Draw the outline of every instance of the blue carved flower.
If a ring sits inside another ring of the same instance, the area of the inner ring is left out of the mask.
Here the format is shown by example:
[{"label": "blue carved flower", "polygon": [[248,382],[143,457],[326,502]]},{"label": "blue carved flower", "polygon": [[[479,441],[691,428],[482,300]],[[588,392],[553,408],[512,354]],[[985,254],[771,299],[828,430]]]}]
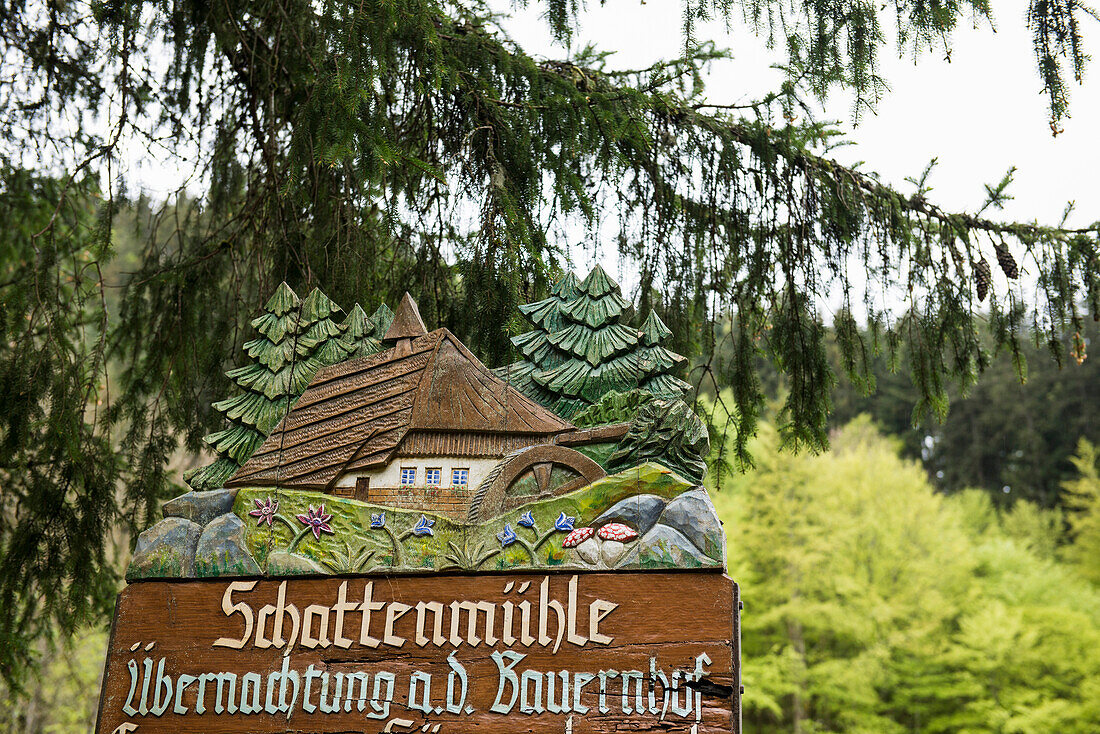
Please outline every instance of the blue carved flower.
[{"label": "blue carved flower", "polygon": [[519,518],[518,523],[519,525],[530,528],[535,528],[535,521],[532,515],[531,511],[527,511]]},{"label": "blue carved flower", "polygon": [[498,539],[499,539],[503,548],[517,540],[517,536],[509,524],[506,524],[503,531],[497,534]]},{"label": "blue carved flower", "polygon": [[434,524],[434,520],[428,518],[423,514],[411,531],[415,536],[434,536],[434,532],[432,528]]},{"label": "blue carved flower", "polygon": [[372,513],[370,521],[370,528],[372,529],[385,528],[385,512],[376,514]]},{"label": "blue carved flower", "polygon": [[555,521],[554,525],[556,530],[564,532],[569,532],[574,530],[574,524],[575,518],[571,516],[566,516],[563,511]]}]

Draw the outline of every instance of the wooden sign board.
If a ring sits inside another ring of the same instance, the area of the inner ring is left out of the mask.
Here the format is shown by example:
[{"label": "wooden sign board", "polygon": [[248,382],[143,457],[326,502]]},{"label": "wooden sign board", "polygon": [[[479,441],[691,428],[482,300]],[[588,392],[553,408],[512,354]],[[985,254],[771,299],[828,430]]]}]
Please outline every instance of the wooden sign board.
[{"label": "wooden sign board", "polygon": [[387,576],[149,581],[130,584],[120,595],[105,673],[96,734],[339,732],[694,732],[740,732],[739,616],[736,584],[720,572],[652,572],[568,574]]}]

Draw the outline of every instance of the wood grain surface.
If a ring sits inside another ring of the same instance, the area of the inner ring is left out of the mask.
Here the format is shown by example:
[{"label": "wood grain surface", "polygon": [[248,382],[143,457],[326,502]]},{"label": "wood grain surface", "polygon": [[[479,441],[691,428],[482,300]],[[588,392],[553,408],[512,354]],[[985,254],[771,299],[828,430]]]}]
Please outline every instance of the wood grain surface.
[{"label": "wood grain surface", "polygon": [[133,583],[120,593],[105,672],[96,734],[187,734],[398,732],[740,732],[737,586],[720,572],[525,575],[207,580]]}]

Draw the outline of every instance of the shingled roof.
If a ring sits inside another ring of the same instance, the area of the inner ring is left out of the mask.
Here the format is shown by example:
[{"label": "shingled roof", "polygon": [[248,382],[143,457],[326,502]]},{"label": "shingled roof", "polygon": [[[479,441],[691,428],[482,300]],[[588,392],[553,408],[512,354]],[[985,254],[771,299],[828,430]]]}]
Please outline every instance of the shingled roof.
[{"label": "shingled roof", "polygon": [[572,424],[529,399],[494,375],[447,329],[439,329],[412,339],[408,351],[390,349],[368,357],[354,359],[320,370],[285,419],[227,483],[227,487],[262,484],[307,489],[326,489],[348,470],[366,470],[389,462],[408,431],[454,431],[552,436],[573,429]]}]

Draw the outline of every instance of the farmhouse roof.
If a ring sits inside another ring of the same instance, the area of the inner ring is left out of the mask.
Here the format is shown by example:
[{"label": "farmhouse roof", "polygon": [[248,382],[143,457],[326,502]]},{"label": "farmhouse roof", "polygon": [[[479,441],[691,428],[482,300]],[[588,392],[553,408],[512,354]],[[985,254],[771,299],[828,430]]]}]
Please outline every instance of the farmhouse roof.
[{"label": "farmhouse roof", "polygon": [[291,411],[226,485],[231,487],[260,484],[316,489],[326,489],[348,470],[363,470],[387,463],[409,431],[501,433],[553,436],[573,429],[572,424],[528,398],[493,374],[448,330],[440,329],[412,338],[408,350],[391,349],[321,369]]},{"label": "farmhouse roof", "polygon": [[403,338],[414,338],[427,334],[427,329],[419,313],[418,306],[407,291],[403,297],[394,316],[393,320],[382,340],[386,342]]}]

